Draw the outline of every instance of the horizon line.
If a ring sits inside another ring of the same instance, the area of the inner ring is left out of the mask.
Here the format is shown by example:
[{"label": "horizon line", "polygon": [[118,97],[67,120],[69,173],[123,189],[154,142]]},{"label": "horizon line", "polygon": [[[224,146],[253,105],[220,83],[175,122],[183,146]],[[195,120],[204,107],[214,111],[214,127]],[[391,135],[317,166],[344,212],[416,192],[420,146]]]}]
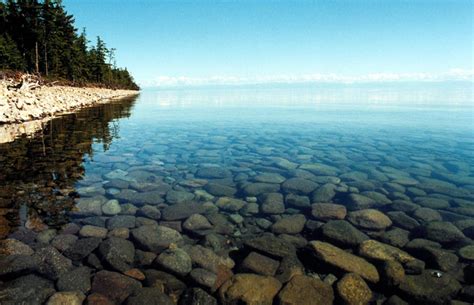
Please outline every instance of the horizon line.
[{"label": "horizon line", "polygon": [[351,76],[340,74],[331,73],[325,74],[320,73],[296,75],[270,75],[251,77],[227,76],[194,77],[182,76],[158,76],[153,79],[139,82],[140,86],[149,88],[158,87],[170,88],[177,87],[188,87],[231,86],[284,85],[346,85],[369,84],[398,83],[433,83],[466,82],[474,83],[474,69],[470,70],[466,69],[452,69],[446,72],[434,74],[421,72],[417,73],[373,73],[356,76]]}]

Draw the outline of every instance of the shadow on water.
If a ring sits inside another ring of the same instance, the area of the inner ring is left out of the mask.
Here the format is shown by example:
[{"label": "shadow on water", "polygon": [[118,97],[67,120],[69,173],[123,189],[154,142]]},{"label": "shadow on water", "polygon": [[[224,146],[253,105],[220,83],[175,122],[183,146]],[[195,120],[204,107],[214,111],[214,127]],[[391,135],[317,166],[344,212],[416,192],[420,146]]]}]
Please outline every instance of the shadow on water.
[{"label": "shadow on water", "polygon": [[120,125],[118,119],[126,118],[130,116],[136,100],[134,97],[99,105],[84,109],[76,113],[65,115],[51,120],[44,125],[43,129],[31,137],[20,138],[10,143],[0,144],[0,239],[6,236],[16,227],[22,225],[29,227],[42,226],[44,221],[49,225],[58,225],[67,222],[66,211],[72,209],[76,195],[74,187],[75,183],[81,179],[85,173],[83,162],[85,155],[92,157],[94,144],[101,143],[104,151],[108,150],[113,140],[119,136]]}]

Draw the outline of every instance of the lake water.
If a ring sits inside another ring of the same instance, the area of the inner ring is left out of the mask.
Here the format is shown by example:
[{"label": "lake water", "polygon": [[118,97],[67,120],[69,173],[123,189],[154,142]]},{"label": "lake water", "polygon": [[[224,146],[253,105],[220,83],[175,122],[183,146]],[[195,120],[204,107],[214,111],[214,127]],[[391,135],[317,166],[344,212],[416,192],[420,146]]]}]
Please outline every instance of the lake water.
[{"label": "lake water", "polygon": [[[140,96],[90,108],[51,120],[37,134],[0,145],[0,304],[42,304],[56,291],[75,291],[80,294],[62,296],[79,299],[87,297],[89,304],[106,304],[105,299],[124,304],[238,304],[271,304],[272,297],[279,304],[338,304],[350,299],[381,304],[448,304],[451,299],[474,303],[474,120],[472,86],[430,84],[422,86],[353,86],[220,88],[143,90]],[[357,291],[357,297],[347,291]]]}]

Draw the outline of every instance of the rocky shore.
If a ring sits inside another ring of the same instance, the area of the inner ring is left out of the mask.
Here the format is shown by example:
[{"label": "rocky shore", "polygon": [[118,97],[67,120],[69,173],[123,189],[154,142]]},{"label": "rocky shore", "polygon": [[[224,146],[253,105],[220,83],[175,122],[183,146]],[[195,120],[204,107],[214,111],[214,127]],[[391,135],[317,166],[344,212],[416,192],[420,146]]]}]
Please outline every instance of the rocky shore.
[{"label": "rocky shore", "polygon": [[17,82],[10,80],[0,80],[0,126],[3,124],[17,123],[48,118],[59,114],[73,111],[77,109],[90,106],[99,103],[107,102],[113,99],[118,99],[130,96],[137,95],[139,91],[125,90],[116,90],[100,88],[84,88],[61,86],[18,86]]}]

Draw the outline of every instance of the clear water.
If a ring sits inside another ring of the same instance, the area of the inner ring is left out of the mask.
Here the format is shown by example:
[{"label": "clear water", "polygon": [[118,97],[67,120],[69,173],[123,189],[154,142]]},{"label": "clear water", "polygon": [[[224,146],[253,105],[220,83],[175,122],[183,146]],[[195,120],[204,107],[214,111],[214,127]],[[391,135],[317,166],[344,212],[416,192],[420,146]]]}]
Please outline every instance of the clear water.
[{"label": "clear water", "polygon": [[[107,183],[112,180],[125,181],[123,187],[134,192],[154,194],[147,203],[161,209],[180,201],[212,205],[221,197],[230,196],[262,205],[264,192],[249,192],[249,185],[270,179],[283,179],[273,183],[272,193],[305,195],[311,203],[315,203],[314,191],[330,182],[336,191],[324,201],[348,205],[350,193],[378,196],[373,207],[387,213],[402,210],[423,227],[435,219],[453,223],[466,237],[461,241],[441,244],[445,250],[458,256],[458,250],[472,243],[474,220],[474,119],[472,88],[458,85],[444,86],[431,85],[421,88],[406,86],[369,87],[271,88],[223,88],[164,90],[144,90],[138,98],[98,106],[52,120],[42,131],[29,138],[24,137],[0,146],[0,218],[2,238],[24,236],[17,232],[32,231],[40,234],[48,229],[57,229],[52,235],[60,234],[63,225],[73,222],[81,225],[102,223],[89,214],[82,214],[75,206],[78,201],[88,197],[116,199],[123,205],[121,214],[135,214],[129,203],[140,208],[143,203],[123,196],[124,189]],[[244,222],[236,224],[229,215],[239,213],[217,208],[217,213],[225,216],[231,229],[225,236],[231,240],[229,248],[241,249],[243,241],[271,230],[258,225],[256,220],[265,219],[274,222],[287,214],[301,213],[309,220],[304,231],[295,235],[306,240],[323,239],[316,229],[325,223],[313,218],[310,207],[300,208],[286,204],[284,213],[240,212]],[[311,181],[314,188],[307,192],[282,186],[283,180],[295,177]],[[197,170],[214,165],[229,171],[230,175],[212,178],[199,176]],[[460,255],[458,264],[445,271],[455,273],[463,286],[470,284],[458,273],[472,261]],[[364,232],[376,239],[391,242],[381,232],[358,227]],[[413,230],[407,230],[407,239],[400,244],[392,241],[399,248],[419,235]],[[394,293],[375,286],[374,290],[382,299]],[[183,231],[194,243],[204,240],[203,236]],[[229,195],[210,189],[208,183],[225,187]],[[414,210],[430,207],[430,216],[418,216]],[[137,226],[157,220],[148,218],[148,222],[137,211]],[[426,269],[441,269],[440,264],[426,261]],[[179,191],[179,196],[166,195],[170,190]],[[34,246],[38,239],[23,239]],[[114,216],[102,214],[97,216],[105,220]],[[400,228],[395,222],[387,231]]]}]

